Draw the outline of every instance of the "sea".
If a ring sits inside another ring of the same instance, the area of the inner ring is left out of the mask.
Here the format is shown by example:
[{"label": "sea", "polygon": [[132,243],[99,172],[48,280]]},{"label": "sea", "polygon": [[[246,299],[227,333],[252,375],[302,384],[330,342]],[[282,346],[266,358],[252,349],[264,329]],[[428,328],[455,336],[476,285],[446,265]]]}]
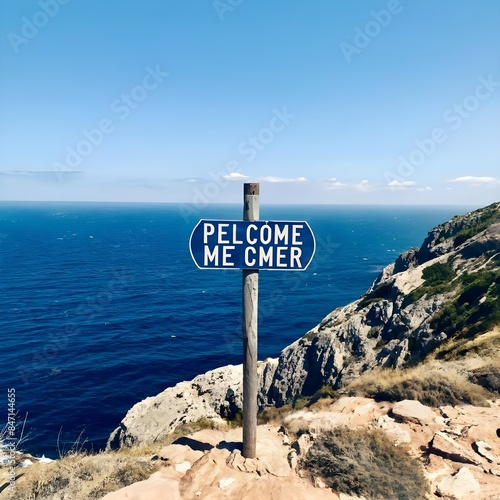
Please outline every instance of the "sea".
[{"label": "sea", "polygon": [[[9,398],[15,389],[16,439],[21,450],[55,459],[74,448],[96,451],[103,448],[110,433],[134,404],[167,388],[218,366],[242,363],[242,272],[237,270],[201,270],[194,264],[189,249],[190,234],[200,219],[242,220],[242,205],[211,204],[204,208],[175,204],[1,202],[0,207],[0,325],[1,352],[0,373],[0,425],[8,422]],[[316,253],[307,271],[259,271],[259,359],[278,356],[283,349],[321,321],[332,310],[361,296],[381,271],[403,251],[420,245],[431,228],[455,215],[477,208],[469,206],[387,206],[261,205],[260,214],[263,220],[307,221],[316,236]]]}]

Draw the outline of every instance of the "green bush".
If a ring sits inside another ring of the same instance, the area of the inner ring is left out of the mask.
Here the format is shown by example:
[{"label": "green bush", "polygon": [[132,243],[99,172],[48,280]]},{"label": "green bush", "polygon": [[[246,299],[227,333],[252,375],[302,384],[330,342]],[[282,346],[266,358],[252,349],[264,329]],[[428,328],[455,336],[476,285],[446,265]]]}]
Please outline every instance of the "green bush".
[{"label": "green bush", "polygon": [[404,308],[416,302],[424,296],[430,297],[448,292],[453,289],[452,281],[455,277],[456,273],[453,269],[449,260],[446,264],[436,263],[424,269],[422,273],[422,277],[425,281],[424,284],[414,290],[405,297],[402,306]]},{"label": "green bush", "polygon": [[456,273],[452,268],[450,264],[437,263],[425,268],[422,273],[422,276],[425,281],[425,286],[432,286],[447,283],[455,277]]},{"label": "green bush", "polygon": [[332,385],[323,385],[317,392],[310,397],[309,401],[307,406],[310,406],[317,402],[318,400],[328,398],[335,399],[338,397],[337,392]]},{"label": "green bush", "polygon": [[393,500],[419,500],[425,498],[429,490],[420,462],[410,456],[406,448],[402,446],[396,447],[382,430],[351,429],[344,427],[338,427],[318,437],[300,464],[302,470],[312,478],[320,476],[327,486],[340,493],[362,496],[373,499]]},{"label": "green bush", "polygon": [[500,273],[496,271],[489,271],[483,269],[475,273],[470,274],[466,273],[460,277],[461,290],[458,296],[445,305],[432,321],[431,326],[435,332],[445,332],[448,337],[459,335],[471,337],[489,330],[500,323]]},{"label": "green bush", "polygon": [[485,229],[490,225],[496,222],[500,221],[500,211],[498,202],[482,209],[482,214],[479,218],[475,219],[455,235],[454,242],[454,246],[457,247],[469,239]]}]

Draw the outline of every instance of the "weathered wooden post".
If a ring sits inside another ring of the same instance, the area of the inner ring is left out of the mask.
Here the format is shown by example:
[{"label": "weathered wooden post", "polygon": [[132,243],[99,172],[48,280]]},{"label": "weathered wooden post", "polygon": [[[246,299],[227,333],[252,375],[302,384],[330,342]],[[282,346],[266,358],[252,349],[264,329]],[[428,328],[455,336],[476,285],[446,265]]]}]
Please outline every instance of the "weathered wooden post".
[{"label": "weathered wooden post", "polygon": [[[243,269],[243,390],[243,457],[248,458],[256,458],[257,406],[257,394],[258,386],[257,363],[258,327],[258,287],[259,269]],[[244,200],[243,221],[249,221],[259,220],[259,183],[244,183]]]},{"label": "weathered wooden post", "polygon": [[259,220],[259,183],[245,183],[244,188],[244,198],[243,221],[202,219],[194,228],[189,241],[189,247],[194,263],[201,269],[241,269],[243,289],[243,457],[248,458],[256,458],[257,408],[258,379],[257,372],[258,317],[258,287],[259,269],[285,271],[305,271],[314,256],[316,245],[313,233],[306,221],[279,221]]}]

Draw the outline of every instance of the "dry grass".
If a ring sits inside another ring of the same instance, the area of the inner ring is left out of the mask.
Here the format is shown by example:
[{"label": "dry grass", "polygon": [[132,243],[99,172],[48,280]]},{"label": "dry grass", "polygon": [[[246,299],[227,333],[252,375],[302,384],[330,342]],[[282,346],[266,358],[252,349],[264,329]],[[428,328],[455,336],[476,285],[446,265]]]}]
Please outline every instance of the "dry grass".
[{"label": "dry grass", "polygon": [[272,406],[259,413],[257,417],[258,425],[271,423],[274,424],[283,424],[286,416],[293,412],[292,405],[285,405],[279,408]]},{"label": "dry grass", "polygon": [[406,399],[418,400],[423,404],[434,407],[449,405],[469,404],[479,406],[489,406],[487,400],[492,397],[491,393],[482,387],[469,381],[462,375],[451,369],[445,372],[444,365],[440,366],[429,364],[425,364],[404,370],[376,370],[366,373],[346,387],[345,391],[348,395],[370,397],[378,401],[398,401]]},{"label": "dry grass", "polygon": [[470,371],[468,377],[470,381],[481,386],[490,391],[500,395],[500,368],[498,365],[498,361],[492,361],[479,368]]},{"label": "dry grass", "polygon": [[407,449],[402,446],[395,446],[382,430],[353,429],[338,427],[318,437],[300,464],[302,469],[310,478],[321,477],[327,486],[338,492],[351,495],[364,496],[371,499],[392,500],[419,500],[425,498],[429,490],[420,462],[410,456]]},{"label": "dry grass", "polygon": [[111,452],[94,455],[73,454],[51,463],[37,463],[19,473],[16,482],[15,498],[19,500],[87,500],[100,499],[106,494],[138,481],[146,479],[160,466],[157,462],[151,462],[147,457],[140,458],[117,452]]},{"label": "dry grass", "polygon": [[[163,465],[161,461],[152,461],[151,457],[159,452],[161,448],[170,444],[177,439],[203,429],[215,429],[228,426],[220,426],[211,419],[202,418],[198,421],[181,425],[172,433],[164,437],[161,442],[140,444],[135,446],[114,451],[101,452],[96,454],[70,453],[58,460],[48,463],[37,463],[25,469],[17,469],[16,490],[14,498],[8,489],[8,485],[4,479],[0,485],[0,499],[33,500],[95,500],[100,499],[107,494],[134,483],[146,479]],[[7,486],[2,491],[3,485]]]},{"label": "dry grass", "polygon": [[477,336],[471,339],[464,338],[458,339],[451,338],[435,350],[429,355],[428,359],[439,359],[445,361],[453,361],[462,360],[465,358],[478,357],[496,359],[500,350],[500,328],[497,327],[488,332]]}]

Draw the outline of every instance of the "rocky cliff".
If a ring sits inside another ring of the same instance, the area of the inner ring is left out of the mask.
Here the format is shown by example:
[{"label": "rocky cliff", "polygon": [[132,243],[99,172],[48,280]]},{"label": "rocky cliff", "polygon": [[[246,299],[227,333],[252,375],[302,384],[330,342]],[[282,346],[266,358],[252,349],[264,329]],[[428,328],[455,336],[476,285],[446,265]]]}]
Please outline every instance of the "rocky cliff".
[{"label": "rocky cliff", "polygon": [[[259,402],[261,409],[271,405],[281,406],[300,395],[311,395],[324,385],[340,388],[363,373],[378,367],[408,367],[440,349],[440,356],[448,356],[459,348],[462,342],[484,334],[500,322],[500,202],[482,209],[456,217],[430,231],[420,248],[413,248],[399,256],[395,262],[386,267],[367,292],[357,300],[332,312],[301,338],[283,350],[278,359],[267,359],[259,364],[260,387]],[[195,421],[202,417],[217,419],[234,416],[242,407],[242,365],[223,367],[203,374],[188,382],[183,382],[137,404],[131,409],[109,438],[108,447],[116,448],[159,439],[181,423]]]}]

